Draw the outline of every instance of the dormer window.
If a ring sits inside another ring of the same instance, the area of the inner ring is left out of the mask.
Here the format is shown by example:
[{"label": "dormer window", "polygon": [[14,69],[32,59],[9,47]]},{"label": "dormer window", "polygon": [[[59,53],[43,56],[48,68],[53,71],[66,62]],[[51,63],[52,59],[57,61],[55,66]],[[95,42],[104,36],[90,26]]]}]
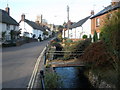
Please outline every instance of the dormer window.
[{"label": "dormer window", "polygon": [[98,17],[96,20],[96,27],[99,27],[100,25],[100,19]]}]

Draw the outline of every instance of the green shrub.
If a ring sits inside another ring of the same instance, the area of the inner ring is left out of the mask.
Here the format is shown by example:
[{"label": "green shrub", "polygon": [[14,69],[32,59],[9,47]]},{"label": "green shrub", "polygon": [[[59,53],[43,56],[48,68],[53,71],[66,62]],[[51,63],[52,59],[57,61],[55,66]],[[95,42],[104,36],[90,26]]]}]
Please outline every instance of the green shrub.
[{"label": "green shrub", "polygon": [[98,36],[96,31],[94,32],[93,41],[96,42],[98,41]]},{"label": "green shrub", "polygon": [[30,38],[28,37],[24,37],[26,43],[29,43],[30,42]]},{"label": "green shrub", "polygon": [[9,47],[16,46],[16,43],[13,43],[5,44],[3,42],[2,47]]},{"label": "green shrub", "polygon": [[60,43],[53,40],[52,42],[51,40],[51,46],[55,46],[56,47],[56,51],[61,51],[63,47],[62,47]]},{"label": "green shrub", "polygon": [[83,40],[76,42],[77,43],[70,46],[66,46],[64,47],[64,51],[70,51],[70,53],[66,52],[65,54],[64,52],[64,59],[66,60],[67,59],[71,59],[76,57],[77,59],[80,55],[80,52],[85,50],[85,47],[86,49],[89,45],[91,41],[89,40],[91,39],[85,39],[87,40]]},{"label": "green shrub", "polygon": [[92,41],[92,37],[90,33],[89,37],[90,41]]},{"label": "green shrub", "polygon": [[58,38],[61,43],[63,39],[62,37],[62,33],[59,33],[57,37]]},{"label": "green shrub", "polygon": [[[106,17],[105,24],[101,29],[101,32],[100,39],[103,40],[106,44],[108,50],[109,56],[111,59],[112,57],[111,61],[116,71],[117,74],[118,72],[118,77],[120,77],[120,10],[119,8],[118,12],[114,12],[112,13],[112,17],[110,18]],[[117,79],[119,80],[115,82],[118,82],[117,88],[118,87],[120,86],[120,79]]]},{"label": "green shrub", "polygon": [[74,42],[70,39],[66,39],[65,43],[71,43]]},{"label": "green shrub", "polygon": [[87,35],[83,35],[82,38],[85,39],[87,38]]},{"label": "green shrub", "polygon": [[6,31],[5,31],[3,32],[2,33],[2,40],[5,40]]},{"label": "green shrub", "polygon": [[60,84],[58,81],[59,78],[60,80],[60,78],[56,73],[50,72],[46,72],[44,80],[45,80],[45,87],[50,89],[51,88],[58,88]]}]

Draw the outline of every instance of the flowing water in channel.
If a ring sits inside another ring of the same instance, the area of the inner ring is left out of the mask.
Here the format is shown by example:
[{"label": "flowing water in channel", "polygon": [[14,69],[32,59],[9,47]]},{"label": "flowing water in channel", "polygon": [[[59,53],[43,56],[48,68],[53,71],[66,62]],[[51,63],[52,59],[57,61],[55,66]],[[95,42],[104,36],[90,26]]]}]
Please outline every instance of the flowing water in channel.
[{"label": "flowing water in channel", "polygon": [[62,78],[58,81],[62,82],[62,86],[58,88],[90,88],[91,86],[88,80],[84,74],[84,70],[83,67],[61,67],[59,68],[55,68],[55,72]]}]

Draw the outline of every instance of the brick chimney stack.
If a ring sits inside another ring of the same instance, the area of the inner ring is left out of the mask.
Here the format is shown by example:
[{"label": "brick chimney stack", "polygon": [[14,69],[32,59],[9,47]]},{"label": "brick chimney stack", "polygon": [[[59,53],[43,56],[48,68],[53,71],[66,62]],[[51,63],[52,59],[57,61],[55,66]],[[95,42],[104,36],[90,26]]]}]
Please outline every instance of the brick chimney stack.
[{"label": "brick chimney stack", "polygon": [[22,14],[21,16],[21,20],[24,21],[25,21],[25,14]]},{"label": "brick chimney stack", "polygon": [[10,8],[7,6],[5,9],[8,14],[9,16],[10,14]]},{"label": "brick chimney stack", "polygon": [[119,3],[120,1],[120,0],[112,0],[111,5],[113,6]]},{"label": "brick chimney stack", "polygon": [[36,24],[39,25],[40,25],[39,21],[35,21]]},{"label": "brick chimney stack", "polygon": [[94,10],[91,10],[91,15],[94,15]]}]

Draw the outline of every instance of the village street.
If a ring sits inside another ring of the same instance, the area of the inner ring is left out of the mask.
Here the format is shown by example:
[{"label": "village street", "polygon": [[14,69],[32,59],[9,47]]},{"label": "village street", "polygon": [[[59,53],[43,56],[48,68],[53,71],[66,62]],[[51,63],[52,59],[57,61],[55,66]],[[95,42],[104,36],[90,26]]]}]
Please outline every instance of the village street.
[{"label": "village street", "polygon": [[34,68],[35,63],[38,57],[50,39],[48,40],[47,40],[40,42],[34,42],[25,44],[21,46],[7,48],[3,48],[2,59],[2,78],[3,88],[26,88],[31,76],[32,72]]}]

